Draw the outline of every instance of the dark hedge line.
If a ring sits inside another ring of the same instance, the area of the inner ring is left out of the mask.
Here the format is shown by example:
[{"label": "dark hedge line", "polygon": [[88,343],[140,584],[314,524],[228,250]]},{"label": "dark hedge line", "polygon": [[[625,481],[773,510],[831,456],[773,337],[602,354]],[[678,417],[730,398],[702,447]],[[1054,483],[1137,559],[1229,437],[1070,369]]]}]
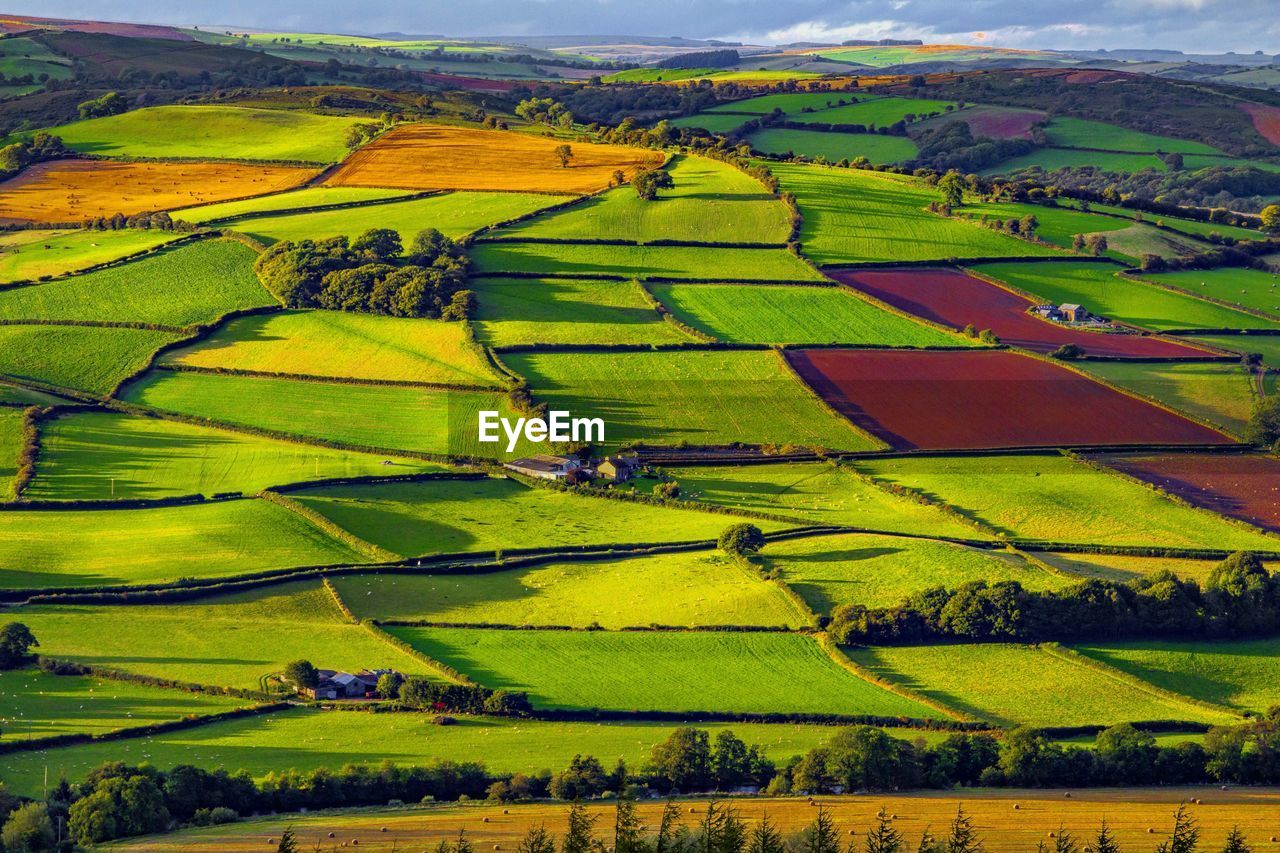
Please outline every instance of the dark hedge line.
[{"label": "dark hedge line", "polygon": [[711,335],[689,325],[674,315],[664,303],[653,293],[648,284],[642,281],[636,280],[636,284],[640,291],[642,297],[662,320],[673,325],[687,335],[697,340],[709,343],[715,343],[719,340]]},{"label": "dark hedge line", "polygon": [[[448,193],[444,191],[432,190],[431,191],[409,192],[404,195],[385,198],[302,206],[282,209],[253,211],[207,220],[201,225],[207,226],[220,226],[226,223],[263,218],[374,206],[399,202],[406,202]],[[302,188],[293,189],[267,195],[278,195],[297,191]],[[191,206],[196,207],[227,203],[222,201]],[[245,200],[253,200],[263,198],[263,196],[253,196]]]},{"label": "dark hedge line", "polygon": [[464,238],[469,243],[479,238],[480,235],[488,234],[498,230],[516,225],[544,215],[550,215],[581,204],[604,193],[607,189],[587,194],[576,196],[560,203],[529,212],[504,220],[486,225]]},{"label": "dark hedge line", "polygon": [[[8,283],[5,287],[26,286],[41,284],[76,277],[107,268],[123,265],[139,259],[195,241],[209,238],[216,235],[212,233],[199,232],[183,236],[153,247],[135,252],[107,261],[55,276],[44,276],[34,280],[22,279]],[[59,225],[39,224],[34,225],[33,229],[67,228],[73,230],[82,230],[83,223],[78,222]]]},{"label": "dark hedge line", "polygon": [[7,326],[58,326],[96,328],[123,328],[176,333],[184,333],[186,329],[181,327],[150,323],[126,321],[56,320],[37,318],[28,319],[0,319],[0,325]]},{"label": "dark hedge line", "polygon": [[595,624],[584,626],[562,625],[539,625],[493,622],[455,622],[423,620],[404,620],[396,619],[382,620],[372,619],[367,621],[380,627],[409,627],[500,630],[505,631],[554,631],[620,633],[666,632],[703,633],[812,633],[812,630],[803,628],[798,629],[780,625],[771,626],[757,625],[721,625],[699,626],[654,624],[641,626],[625,626],[608,630]]},{"label": "dark hedge line", "polygon": [[582,344],[568,343],[546,344],[516,344],[492,347],[494,353],[565,352],[581,353],[689,351],[722,350],[751,351],[765,351],[775,348],[766,344],[751,344],[717,341],[701,341],[699,342],[681,342],[657,344]]},{"label": "dark hedge line", "polygon": [[0,512],[10,509],[15,510],[34,510],[49,511],[72,510],[97,510],[104,509],[119,510],[155,508],[237,500],[243,497],[240,493],[221,493],[210,497],[198,494],[157,498],[104,499],[40,500],[22,500],[9,504],[0,504]]},{"label": "dark hedge line", "polygon": [[[16,468],[12,483],[13,492],[16,500],[20,500],[23,492],[34,477],[40,449],[40,436],[39,425],[42,419],[48,417],[52,409],[48,407],[31,406],[23,409],[20,425],[20,448],[16,461]],[[0,502],[0,510],[6,505]]]},{"label": "dark hedge line", "polygon": [[270,487],[270,491],[283,494],[304,490],[349,485],[371,485],[406,482],[419,482],[439,480],[445,481],[456,480],[463,481],[488,479],[489,475],[482,471],[442,471],[400,475],[336,477],[294,482]]},{"label": "dark hedge line", "polygon": [[212,695],[229,696],[257,701],[270,701],[279,698],[265,692],[215,685],[209,685],[150,676],[109,668],[41,656],[38,660],[41,669],[56,675],[84,675],[160,688]]},{"label": "dark hedge line", "polygon": [[1280,329],[1249,329],[1227,328],[1203,328],[1201,329],[1184,329],[1168,330],[1160,333],[1165,335],[1180,336],[1219,335],[1226,335],[1244,337],[1256,336],[1265,337],[1280,335]]},{"label": "dark hedge line", "polygon": [[641,241],[616,238],[568,238],[504,236],[480,237],[475,239],[473,243],[506,244],[573,245],[594,245],[639,247],[643,246],[656,247],[700,247],[730,249],[785,249],[789,245],[784,242],[775,243],[752,241],[710,241],[671,239],[660,239],[648,241]]},{"label": "dark hedge line", "polygon": [[557,709],[535,709],[530,718],[546,721],[630,721],[636,720],[682,722],[715,722],[823,724],[835,726],[864,725],[939,731],[981,731],[990,729],[990,725],[982,722],[944,719],[810,713],[759,713],[692,710],[688,711],[627,711],[603,709],[573,710]]},{"label": "dark hedge line", "polygon": [[[166,371],[238,376],[253,378],[267,378],[328,384],[358,385],[362,386],[423,388],[428,390],[498,392],[506,390],[500,386],[464,383],[424,382],[409,380],[373,379],[338,376],[337,377],[269,371],[260,371],[220,367],[206,367],[175,363],[156,364],[153,369]],[[189,340],[182,345],[190,345]]]}]

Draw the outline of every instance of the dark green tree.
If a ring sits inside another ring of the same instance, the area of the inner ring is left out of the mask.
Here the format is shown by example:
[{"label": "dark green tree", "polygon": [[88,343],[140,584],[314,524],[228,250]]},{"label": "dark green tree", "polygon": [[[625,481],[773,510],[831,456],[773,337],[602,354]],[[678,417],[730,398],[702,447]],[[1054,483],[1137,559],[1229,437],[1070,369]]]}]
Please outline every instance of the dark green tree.
[{"label": "dark green tree", "polygon": [[785,853],[786,845],[781,834],[773,823],[766,810],[752,831],[746,847],[746,853]]},{"label": "dark green tree", "polygon": [[297,660],[286,665],[283,671],[283,679],[299,688],[313,688],[317,685],[319,678],[317,668],[308,660]]},{"label": "dark green tree", "polygon": [[392,229],[380,228],[366,230],[351,243],[351,250],[360,255],[367,261],[378,262],[389,262],[399,257],[402,252],[402,243],[399,233]]},{"label": "dark green tree", "polygon": [[984,849],[982,842],[972,825],[971,818],[966,814],[962,806],[957,808],[957,813],[951,824],[949,835],[946,841],[945,849],[946,853],[983,853]]},{"label": "dark green tree", "polygon": [[729,526],[721,533],[718,540],[718,546],[721,551],[732,556],[747,556],[758,552],[766,543],[763,533],[756,525],[748,523],[740,523]]},{"label": "dark green tree", "polygon": [[31,657],[31,649],[40,645],[29,627],[20,622],[9,622],[0,628],[0,670],[17,668],[28,663]]},{"label": "dark green tree", "polygon": [[[531,826],[517,846],[516,853],[555,853],[555,846],[554,837],[547,832],[543,823],[536,826]],[[621,853],[620,847],[617,853]]]},{"label": "dark green tree", "polygon": [[627,797],[620,796],[615,807],[614,840],[614,853],[646,853],[647,849],[642,833],[640,820],[636,810],[634,801]]},{"label": "dark green tree", "polygon": [[955,171],[950,171],[939,180],[937,187],[947,205],[953,208],[960,207],[964,199],[965,184],[961,175]]},{"label": "dark green tree", "polygon": [[1238,825],[1232,828],[1227,837],[1221,853],[1252,853],[1252,849],[1248,844]]},{"label": "dark green tree", "polygon": [[561,846],[561,853],[596,853],[600,847],[598,840],[594,838],[594,827],[596,816],[590,815],[580,801],[574,801],[570,808],[566,831]]},{"label": "dark green tree", "polygon": [[667,739],[652,748],[650,762],[653,774],[668,787],[674,790],[687,791],[706,790],[713,782],[709,736],[706,731],[687,727],[679,727]]},{"label": "dark green tree", "polygon": [[823,805],[819,804],[817,814],[814,820],[804,831],[801,838],[799,848],[800,853],[840,853],[840,844],[837,830],[830,814]]},{"label": "dark green tree", "polygon": [[1101,824],[1093,846],[1094,853],[1120,853],[1120,848],[1113,835],[1105,818],[1101,822]]},{"label": "dark green tree", "polygon": [[291,828],[286,828],[283,832],[276,848],[276,853],[298,853],[298,847],[294,833]]},{"label": "dark green tree", "polygon": [[902,835],[893,825],[889,814],[883,807],[876,813],[877,824],[865,835],[863,847],[865,853],[902,853],[904,849],[904,839]]},{"label": "dark green tree", "polygon": [[1260,446],[1269,447],[1274,446],[1280,439],[1280,395],[1271,394],[1256,403],[1246,426],[1244,437],[1249,442]]},{"label": "dark green tree", "polygon": [[1174,816],[1174,826],[1170,837],[1156,848],[1156,853],[1193,853],[1197,849],[1200,835],[1197,822],[1189,813],[1184,802],[1179,807]]},{"label": "dark green tree", "polygon": [[654,840],[654,853],[670,853],[678,848],[680,836],[682,829],[680,810],[674,801],[668,800],[664,806],[659,824],[659,828]]},{"label": "dark green tree", "polygon": [[0,831],[0,848],[7,853],[44,853],[55,849],[56,836],[53,824],[48,812],[48,807],[43,803],[31,802],[20,806],[9,814]]}]

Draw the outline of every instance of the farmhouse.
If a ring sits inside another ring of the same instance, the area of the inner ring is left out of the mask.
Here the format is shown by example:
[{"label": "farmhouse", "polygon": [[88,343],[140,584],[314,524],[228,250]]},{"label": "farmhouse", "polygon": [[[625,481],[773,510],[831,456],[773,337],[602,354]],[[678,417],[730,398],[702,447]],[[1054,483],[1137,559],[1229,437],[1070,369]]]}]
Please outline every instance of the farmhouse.
[{"label": "farmhouse", "polygon": [[505,463],[504,467],[508,469],[527,476],[556,481],[561,481],[567,478],[571,472],[580,470],[582,466],[581,462],[575,458],[562,456],[540,454],[535,456],[518,459]]},{"label": "farmhouse", "polygon": [[1078,323],[1083,322],[1089,319],[1090,315],[1088,311],[1078,304],[1070,303],[1059,305],[1059,312],[1063,321],[1070,323]]},{"label": "farmhouse", "polygon": [[314,699],[369,698],[374,692],[379,678],[386,673],[400,677],[400,674],[390,669],[363,670],[354,674],[341,671],[322,669],[317,671],[319,678],[314,688],[305,688],[300,692]]},{"label": "farmhouse", "polygon": [[616,482],[626,482],[636,474],[639,468],[638,460],[634,457],[624,456],[608,456],[596,466],[596,474],[602,478]]}]

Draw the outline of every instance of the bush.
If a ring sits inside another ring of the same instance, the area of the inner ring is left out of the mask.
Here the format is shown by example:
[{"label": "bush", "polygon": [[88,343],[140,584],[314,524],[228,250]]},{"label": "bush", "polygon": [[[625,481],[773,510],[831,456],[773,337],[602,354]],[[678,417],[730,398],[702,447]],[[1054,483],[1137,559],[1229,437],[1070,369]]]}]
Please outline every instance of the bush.
[{"label": "bush", "polygon": [[1280,396],[1271,395],[1256,403],[1253,410],[1245,431],[1245,439],[1251,443],[1261,446],[1268,447],[1275,445],[1280,439]]},{"label": "bush", "polygon": [[25,624],[18,622],[11,622],[0,628],[0,670],[12,669],[22,666],[31,660],[31,649],[40,645],[30,630]]},{"label": "bush", "polygon": [[733,524],[722,532],[717,543],[720,550],[727,554],[734,556],[746,556],[758,552],[766,543],[763,533],[756,525],[747,523]]},{"label": "bush", "polygon": [[1050,357],[1055,359],[1067,361],[1079,359],[1085,355],[1085,351],[1079,346],[1073,343],[1068,343],[1062,345],[1050,353]]}]

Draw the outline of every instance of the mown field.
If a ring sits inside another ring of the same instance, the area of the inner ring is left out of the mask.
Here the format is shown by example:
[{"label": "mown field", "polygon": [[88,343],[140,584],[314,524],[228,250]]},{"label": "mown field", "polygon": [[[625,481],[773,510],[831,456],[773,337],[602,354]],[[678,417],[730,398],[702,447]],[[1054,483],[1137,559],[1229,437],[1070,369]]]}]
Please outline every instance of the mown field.
[{"label": "mown field", "polygon": [[108,413],[69,414],[41,424],[41,454],[36,475],[24,493],[28,499],[55,500],[149,499],[197,494],[210,495],[232,492],[251,494],[271,486],[330,477],[381,476],[436,470],[441,467],[421,460],[358,453],[271,439],[245,433],[211,429],[181,422]]},{"label": "mown field", "polygon": [[280,507],[262,500],[242,500],[174,507],[119,510],[7,510],[0,515],[0,588],[75,587],[170,582],[183,577],[212,578],[282,567],[364,562],[366,558],[328,536],[309,522]]},{"label": "mown field", "polygon": [[181,236],[168,231],[123,229],[116,231],[77,231],[21,230],[0,235],[0,281],[11,282],[51,277],[81,270],[169,242]]},{"label": "mown field", "polygon": [[1108,676],[1075,661],[1065,660],[1033,646],[1006,644],[962,644],[941,646],[883,647],[850,650],[850,658],[885,678],[973,716],[1002,725],[1057,726],[1098,725],[1157,720],[1227,724],[1239,721],[1233,714],[1158,695],[1140,683]]},{"label": "mown field", "polygon": [[[1255,229],[1171,216],[1155,216],[1136,209],[1098,203],[1089,203],[1089,209],[1096,213],[1106,213],[1124,217],[1133,221],[1146,221],[1173,229],[1189,235],[1203,237],[1215,234],[1243,239],[1257,239],[1260,233]],[[1082,203],[1069,199],[1059,199],[1057,204],[1079,209]],[[1243,268],[1236,268],[1239,272]]]},{"label": "mown field", "polygon": [[172,211],[173,219],[194,223],[206,223],[216,220],[231,219],[249,214],[286,211],[318,206],[374,201],[385,201],[406,195],[408,191],[378,188],[317,186],[237,201],[232,201],[209,204]]},{"label": "mown field", "polygon": [[724,248],[693,246],[652,246],[520,243],[482,243],[472,246],[471,256],[477,271],[491,274],[514,273],[572,276],[607,276],[633,278],[666,278],[700,280],[712,277],[726,281],[800,281],[821,280],[820,274],[786,249]]},{"label": "mown field", "polygon": [[758,286],[727,284],[655,284],[650,286],[655,296],[682,322],[718,340],[740,343],[836,343],[923,347],[928,346],[964,346],[969,340],[892,313],[842,288],[795,286]]},{"label": "mown field", "polygon": [[0,40],[0,72],[7,77],[22,77],[28,74],[38,78],[42,73],[56,79],[66,79],[72,76],[71,60],[54,52],[47,45],[29,38],[18,36]]},{"label": "mown field", "polygon": [[393,627],[389,630],[433,658],[461,670],[490,687],[526,691],[535,707],[547,708],[694,711],[710,708],[743,712],[805,712],[939,718],[939,711],[860,679],[830,659],[811,636],[783,633],[637,631],[633,632],[535,631]]},{"label": "mown field", "polygon": [[1108,232],[1107,236],[1110,254],[1126,259],[1140,260],[1144,255],[1151,254],[1170,260],[1180,257],[1211,251],[1211,244],[1190,235],[1162,230],[1149,223],[1141,222],[1117,231]]},{"label": "mown field", "polygon": [[1109,382],[1211,423],[1239,436],[1244,431],[1255,401],[1253,379],[1240,365],[1231,363],[1133,363],[1097,361],[1084,364],[1089,372]]},{"label": "mown field", "polygon": [[903,120],[908,116],[922,117],[935,113],[941,113],[954,106],[951,102],[938,100],[892,97],[880,97],[854,103],[806,112],[788,114],[788,120],[800,123],[847,124],[860,124],[870,127],[886,127]]},{"label": "mown field", "polygon": [[160,252],[141,260],[58,281],[10,289],[0,289],[0,320],[80,320],[116,322],[139,322],[178,326],[208,323],[231,311],[277,304],[274,298],[260,285],[252,267],[257,254],[247,246],[232,240],[205,240]]},{"label": "mown field", "polygon": [[[913,158],[918,150],[914,142],[905,137],[871,134],[857,134],[777,128],[767,128],[746,136],[753,149],[766,153],[781,154],[791,153],[812,158],[823,157],[833,162],[864,157],[873,164],[890,164]],[[826,115],[817,112],[815,116]]]},{"label": "mown field", "polygon": [[1101,216],[1068,208],[1006,202],[969,202],[955,212],[959,215],[975,219],[1003,220],[1018,219],[1032,214],[1039,223],[1035,233],[1040,239],[1065,249],[1071,249],[1074,235],[1116,231],[1129,227],[1132,223],[1112,217]]},{"label": "mown field", "polygon": [[192,347],[166,352],[162,363],[209,369],[410,382],[498,386],[501,379],[489,366],[481,351],[468,337],[466,327],[458,322],[381,316],[340,311],[293,311],[238,318]]},{"label": "mown field", "polygon": [[1145,274],[1146,278],[1198,295],[1214,299],[1243,308],[1264,312],[1280,318],[1280,275],[1268,271],[1233,267],[1208,270],[1189,270],[1169,273]]},{"label": "mown field", "polygon": [[118,382],[145,366],[155,349],[177,338],[175,334],[140,329],[33,325],[0,325],[0,372],[18,379],[44,383],[95,395],[107,395]]},{"label": "mown field", "polygon": [[1193,336],[1190,340],[1240,354],[1256,353],[1262,357],[1262,363],[1273,370],[1280,369],[1280,336],[1260,335],[1211,335],[1209,336]]},{"label": "mown field", "polygon": [[786,368],[776,353],[764,351],[689,351],[665,352],[522,353],[504,355],[503,360],[516,373],[528,379],[535,398],[581,417],[604,417],[607,426],[606,443],[613,445],[634,441],[665,445],[687,440],[690,444],[770,443],[852,449],[875,447],[875,442],[824,407]]},{"label": "mown field", "polygon": [[1046,129],[1050,143],[1057,146],[1133,152],[1163,152],[1191,154],[1222,154],[1218,150],[1202,143],[1165,136],[1144,133],[1101,122],[1059,116],[1050,120]]},{"label": "mown field", "polygon": [[705,112],[712,113],[735,113],[759,115],[765,115],[777,108],[788,114],[801,112],[805,109],[822,110],[847,104],[855,98],[858,102],[875,100],[875,96],[855,95],[842,92],[812,92],[810,93],[784,93],[756,96],[711,107]]},{"label": "mown field", "polygon": [[15,487],[14,478],[17,472],[17,462],[23,443],[21,426],[23,415],[22,410],[17,408],[0,408],[0,501],[12,500],[15,496]]},{"label": "mown field", "polygon": [[[711,540],[737,519],[726,515],[583,496],[547,489],[527,487],[508,478],[323,487],[292,493],[292,497],[364,540],[408,558],[436,553],[479,552],[518,548],[547,548],[555,546],[669,542]],[[757,524],[764,530],[778,530],[786,524],[762,521]]]}]

